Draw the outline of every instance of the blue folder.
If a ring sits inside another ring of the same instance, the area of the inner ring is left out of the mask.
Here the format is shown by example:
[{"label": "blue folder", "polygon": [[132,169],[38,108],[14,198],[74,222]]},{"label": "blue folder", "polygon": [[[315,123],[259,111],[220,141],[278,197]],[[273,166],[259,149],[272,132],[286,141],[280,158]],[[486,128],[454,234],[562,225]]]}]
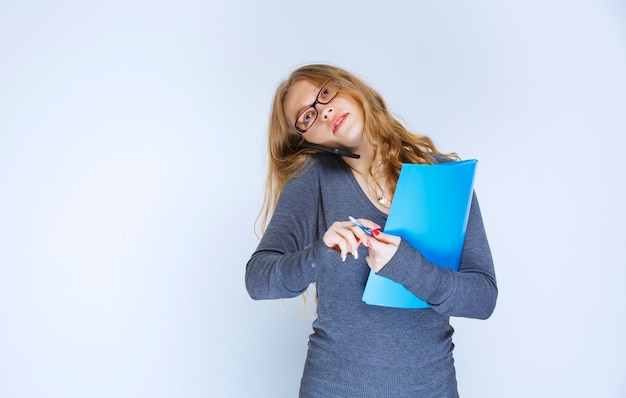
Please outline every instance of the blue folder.
[{"label": "blue folder", "polygon": [[[464,242],[472,196],[475,171],[477,160],[468,160],[435,164],[431,165],[403,164],[387,221],[384,229],[386,233],[400,236],[422,253],[425,258],[439,266],[452,268],[457,272]],[[370,271],[362,299],[366,304],[400,308],[429,308],[428,304],[406,289],[403,285]]]}]

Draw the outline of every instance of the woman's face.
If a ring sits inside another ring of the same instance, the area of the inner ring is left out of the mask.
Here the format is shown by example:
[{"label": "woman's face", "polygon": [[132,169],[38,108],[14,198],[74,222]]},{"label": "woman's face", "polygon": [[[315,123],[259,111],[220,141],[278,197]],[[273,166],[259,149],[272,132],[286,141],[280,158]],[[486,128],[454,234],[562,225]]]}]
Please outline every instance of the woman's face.
[{"label": "woman's face", "polygon": [[363,112],[359,104],[350,96],[341,92],[337,93],[315,84],[308,80],[299,80],[292,85],[284,100],[284,109],[288,122],[300,129],[303,138],[308,142],[333,148],[340,148],[350,150],[358,150],[363,144],[363,127],[364,121]]}]

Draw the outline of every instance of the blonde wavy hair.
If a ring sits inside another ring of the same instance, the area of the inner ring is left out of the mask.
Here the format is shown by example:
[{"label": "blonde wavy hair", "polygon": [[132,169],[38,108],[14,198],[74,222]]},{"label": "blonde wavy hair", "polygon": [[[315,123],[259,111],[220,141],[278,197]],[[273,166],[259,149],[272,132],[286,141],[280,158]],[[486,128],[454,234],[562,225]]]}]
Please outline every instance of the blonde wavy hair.
[{"label": "blonde wavy hair", "polygon": [[275,93],[271,109],[268,130],[268,143],[269,159],[263,206],[259,215],[261,223],[261,233],[263,233],[277,202],[279,196],[287,181],[302,169],[314,150],[302,148],[303,137],[296,130],[293,124],[289,122],[284,108],[285,97],[294,83],[306,79],[318,86],[331,84],[340,90],[341,94],[350,96],[362,107],[364,119],[364,136],[373,147],[375,163],[370,166],[370,172],[377,181],[383,181],[390,191],[394,192],[401,168],[403,163],[433,164],[433,154],[459,158],[455,153],[441,154],[429,137],[409,132],[389,111],[381,95],[355,75],[341,68],[325,64],[310,64],[295,69],[286,80],[279,85]]}]

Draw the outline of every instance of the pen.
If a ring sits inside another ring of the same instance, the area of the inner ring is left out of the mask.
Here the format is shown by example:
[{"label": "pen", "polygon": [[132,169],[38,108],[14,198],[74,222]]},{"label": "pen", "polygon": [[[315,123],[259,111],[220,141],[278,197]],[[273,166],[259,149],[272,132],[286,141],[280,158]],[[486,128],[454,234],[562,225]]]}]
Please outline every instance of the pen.
[{"label": "pen", "polygon": [[349,216],[350,221],[360,228],[366,233],[371,236],[374,237],[374,235],[370,229],[366,227],[360,222],[356,219],[351,216]]}]

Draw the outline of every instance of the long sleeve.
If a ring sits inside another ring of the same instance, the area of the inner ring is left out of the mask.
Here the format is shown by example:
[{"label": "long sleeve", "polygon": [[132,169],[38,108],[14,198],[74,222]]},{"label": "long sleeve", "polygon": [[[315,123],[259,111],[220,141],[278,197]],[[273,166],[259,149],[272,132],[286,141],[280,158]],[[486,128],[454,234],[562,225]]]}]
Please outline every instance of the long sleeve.
[{"label": "long sleeve", "polygon": [[424,258],[421,253],[403,239],[396,254],[388,264],[378,274],[403,284],[407,289],[429,304],[433,310],[445,315],[484,319],[488,318],[494,310],[498,294],[493,261],[485,231],[477,198],[474,193],[472,200],[465,239],[458,273],[448,268],[440,267]]},{"label": "long sleeve", "polygon": [[324,245],[320,238],[317,226],[317,218],[319,203],[319,186],[317,173],[310,171],[300,176],[289,180],[282,192],[273,215],[257,249],[252,255],[246,266],[245,282],[248,293],[254,299],[270,299],[294,297],[304,292],[312,282],[316,281],[328,263],[337,256],[336,252]]},{"label": "long sleeve", "polygon": [[450,315],[480,318],[487,318],[494,309],[497,291],[492,259],[476,197],[472,201],[459,272],[440,267],[427,260],[406,241],[402,240],[394,256],[379,273],[404,285],[419,297],[431,304],[431,308],[411,310],[365,304],[361,299],[371,271],[367,263],[368,247],[361,245],[357,256],[350,255],[343,261],[337,251],[326,247],[321,238],[326,230],[335,222],[348,220],[349,216],[368,219],[384,227],[387,216],[376,207],[361,188],[349,167],[335,155],[317,154],[312,156],[307,169],[287,183],[261,241],[246,266],[246,285],[249,295],[255,299],[293,298],[305,291],[312,282],[316,284],[316,315],[309,338],[307,358],[302,378],[302,392],[319,392],[326,396],[388,396],[402,392],[412,396],[456,396],[456,384],[452,338],[454,331],[449,322]]}]

